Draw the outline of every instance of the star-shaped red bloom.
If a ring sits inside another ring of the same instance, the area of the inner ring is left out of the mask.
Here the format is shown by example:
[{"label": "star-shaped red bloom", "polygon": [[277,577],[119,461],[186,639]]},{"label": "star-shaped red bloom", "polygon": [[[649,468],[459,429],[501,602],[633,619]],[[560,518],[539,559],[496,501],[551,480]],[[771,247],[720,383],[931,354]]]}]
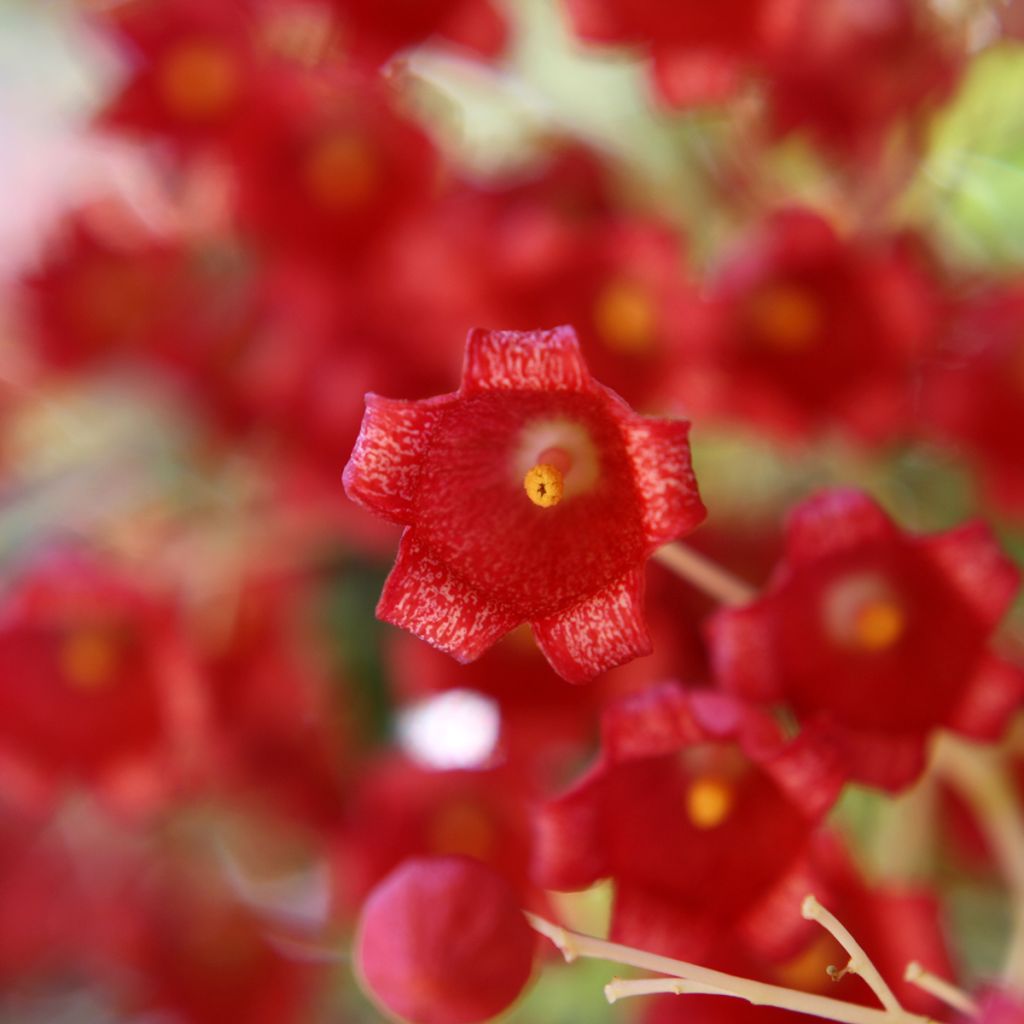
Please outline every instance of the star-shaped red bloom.
[{"label": "star-shaped red bloom", "polygon": [[801,737],[787,745],[770,716],[725,694],[687,690],[673,682],[609,705],[602,723],[602,756],[595,766],[566,792],[543,807],[536,822],[535,881],[546,889],[571,890],[586,888],[601,878],[612,878],[615,888],[610,938],[642,949],[704,962],[731,947],[774,960],[794,956],[811,931],[798,912],[802,894],[820,888],[810,861],[810,841],[820,820],[836,798],[844,780],[829,755]]},{"label": "star-shaped red bloom", "polygon": [[998,737],[1012,713],[1024,703],[1024,673],[990,651],[988,641],[1017,591],[1019,574],[983,523],[969,523],[941,534],[919,537],[903,533],[866,494],[840,489],[815,496],[794,510],[787,527],[786,553],[763,597],[745,607],[720,611],[711,622],[712,659],[721,684],[750,699],[787,702],[803,725],[826,731],[843,755],[853,778],[893,791],[909,784],[922,771],[929,736],[944,727],[981,739]]},{"label": "star-shaped red bloom", "polygon": [[582,681],[651,650],[642,608],[644,562],[656,547],[695,528],[705,515],[691,467],[687,422],[642,418],[588,374],[572,327],[526,332],[473,330],[469,335],[461,388],[455,393],[413,403],[369,395],[362,429],[343,478],[349,496],[381,516],[406,525],[400,551],[377,608],[379,618],[405,628],[464,662],[471,661],[521,622],[530,621],[540,647],[556,671],[569,681]]}]

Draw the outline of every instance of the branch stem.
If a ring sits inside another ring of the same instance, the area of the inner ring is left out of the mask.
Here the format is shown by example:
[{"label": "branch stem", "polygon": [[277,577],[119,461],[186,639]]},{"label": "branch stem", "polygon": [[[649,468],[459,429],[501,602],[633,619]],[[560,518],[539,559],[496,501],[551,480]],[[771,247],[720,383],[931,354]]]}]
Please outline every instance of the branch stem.
[{"label": "branch stem", "polygon": [[740,606],[751,602],[758,596],[755,588],[688,546],[678,542],[672,542],[661,547],[652,555],[656,560],[674,573],[723,605]]},{"label": "branch stem", "polygon": [[882,1010],[730,975],[723,972],[570,931],[528,912],[527,917],[533,928],[552,942],[570,962],[579,957],[595,958],[670,976],[662,979],[644,979],[644,984],[620,981],[611,983],[610,999],[660,992],[677,993],[696,992],[727,995],[743,999],[753,1004],[772,1006],[848,1024],[932,1024],[928,1018],[901,1011]]},{"label": "branch stem", "polygon": [[1013,930],[1002,973],[1003,981],[1024,991],[1024,821],[1019,806],[1019,796],[1006,772],[1003,757],[996,751],[943,733],[935,747],[934,765],[939,774],[967,801],[985,835],[1010,891],[1013,919]]},{"label": "branch stem", "polygon": [[877,997],[885,1009],[895,1014],[904,1013],[903,1009],[889,985],[884,980],[875,966],[846,927],[812,895],[808,895],[804,900],[801,911],[804,918],[815,921],[832,934],[849,955],[849,961],[846,967],[846,972],[861,976]]},{"label": "branch stem", "polygon": [[956,1010],[968,1015],[977,1015],[980,1007],[974,999],[960,988],[924,969],[916,960],[907,965],[904,976],[906,980],[932,995]]}]

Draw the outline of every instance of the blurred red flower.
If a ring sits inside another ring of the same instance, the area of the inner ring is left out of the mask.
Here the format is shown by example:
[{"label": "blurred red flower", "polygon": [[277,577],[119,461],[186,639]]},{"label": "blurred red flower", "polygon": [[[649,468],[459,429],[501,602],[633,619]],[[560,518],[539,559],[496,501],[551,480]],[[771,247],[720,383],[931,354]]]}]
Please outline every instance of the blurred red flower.
[{"label": "blurred red flower", "polygon": [[798,911],[804,895],[815,888],[808,845],[818,822],[834,801],[844,780],[829,759],[804,741],[785,744],[770,717],[728,696],[669,683],[610,705],[604,716],[601,760],[570,790],[541,809],[537,822],[536,879],[544,888],[581,889],[609,876],[616,884],[610,937],[631,946],[702,962],[724,948],[739,948],[774,960],[794,955],[810,930]]},{"label": "blurred red flower", "polygon": [[828,735],[855,779],[893,791],[909,785],[923,770],[928,739],[943,726],[979,738],[995,739],[1024,700],[1024,673],[989,650],[991,636],[1017,591],[1019,574],[984,524],[975,522],[941,534],[919,537],[902,532],[867,495],[849,489],[820,493],[796,508],[789,517],[784,556],[763,596],[746,607],[720,610],[710,622],[709,635],[717,678],[723,686],[750,699],[785,703],[805,725]]}]

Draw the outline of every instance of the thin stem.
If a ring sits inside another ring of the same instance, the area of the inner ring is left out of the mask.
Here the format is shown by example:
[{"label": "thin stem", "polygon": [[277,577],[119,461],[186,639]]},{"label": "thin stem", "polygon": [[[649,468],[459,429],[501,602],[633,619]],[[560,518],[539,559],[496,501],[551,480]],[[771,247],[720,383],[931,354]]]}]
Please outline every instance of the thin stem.
[{"label": "thin stem", "polygon": [[892,990],[882,977],[863,949],[846,928],[825,908],[820,904],[814,896],[809,894],[804,900],[801,911],[804,918],[815,921],[831,933],[850,956],[845,972],[860,975],[877,997],[885,1009],[893,1013],[902,1013],[903,1009]]},{"label": "thin stem", "polygon": [[615,978],[605,986],[604,991],[607,1000],[611,1005],[619,999],[657,994],[704,994],[726,996],[741,998],[738,994],[718,987],[676,978],[631,979],[627,980]]},{"label": "thin stem", "polygon": [[752,602],[757,596],[756,589],[709,559],[687,546],[678,542],[672,542],[661,547],[653,554],[654,558],[677,575],[724,605],[739,606]]},{"label": "thin stem", "polygon": [[907,965],[904,976],[906,980],[932,995],[953,1008],[968,1015],[977,1015],[980,1007],[971,996],[956,986],[924,969],[918,962],[914,961]]},{"label": "thin stem", "polygon": [[[932,1024],[927,1018],[902,1011],[894,1012],[865,1007],[822,996],[755,981],[570,931],[535,915],[526,913],[532,927],[551,941],[570,962],[579,957],[595,958],[671,976],[667,979],[649,979],[651,985],[662,984],[669,987],[652,987],[650,991],[675,992],[673,978],[699,985],[704,993],[732,995],[757,1005],[773,1006],[848,1024]],[[642,993],[629,986],[623,992],[622,983],[611,990],[613,997]]]},{"label": "thin stem", "polygon": [[935,768],[970,805],[987,839],[1011,892],[1013,919],[1013,932],[1005,960],[1002,974],[1005,982],[1024,989],[1024,819],[1021,815],[1018,795],[1006,772],[1002,759],[998,753],[985,747],[943,734],[935,747]]}]

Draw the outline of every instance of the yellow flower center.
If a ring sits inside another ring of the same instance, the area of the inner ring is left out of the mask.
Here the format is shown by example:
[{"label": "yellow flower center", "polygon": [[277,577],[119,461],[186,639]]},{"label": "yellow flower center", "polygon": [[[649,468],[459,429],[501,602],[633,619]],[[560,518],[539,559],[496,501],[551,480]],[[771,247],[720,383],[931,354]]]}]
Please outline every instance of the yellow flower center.
[{"label": "yellow flower center", "polygon": [[240,76],[236,61],[232,54],[216,43],[197,40],[178,45],[165,56],[159,68],[157,86],[159,94],[168,110],[178,118],[195,122],[212,120],[225,114],[238,97],[240,86]]},{"label": "yellow flower center", "polygon": [[303,171],[306,187],[315,201],[330,212],[342,212],[359,206],[370,200],[378,181],[377,162],[373,151],[364,139],[352,134],[337,133],[328,136],[314,146],[307,157]]},{"label": "yellow flower center", "polygon": [[821,935],[796,956],[776,967],[775,972],[779,983],[787,987],[808,991],[819,991],[832,983],[827,972],[828,966],[837,960],[837,945],[830,935]]},{"label": "yellow flower center", "polygon": [[853,635],[859,647],[872,652],[881,651],[891,647],[900,639],[905,627],[905,616],[899,605],[888,599],[878,599],[865,602],[855,613]]},{"label": "yellow flower center", "polygon": [[110,683],[121,662],[122,647],[118,637],[110,628],[99,626],[82,626],[71,631],[63,641],[59,649],[59,666],[65,681],[74,688],[92,692],[101,689]]},{"label": "yellow flower center", "polygon": [[691,822],[699,829],[709,830],[722,824],[731,812],[734,802],[734,789],[726,782],[718,778],[700,777],[691,782],[686,793],[686,811]]},{"label": "yellow flower center", "polygon": [[820,307],[816,299],[805,290],[794,285],[778,284],[769,286],[754,294],[748,302],[747,313],[751,325],[760,339],[766,346],[784,353],[795,353],[804,351],[813,345],[822,326],[822,316]]},{"label": "yellow flower center", "polygon": [[562,500],[564,488],[564,477],[562,471],[553,465],[546,463],[540,463],[531,468],[526,474],[523,481],[524,490],[532,502],[539,507],[546,508],[555,506]]},{"label": "yellow flower center", "polygon": [[593,310],[594,323],[598,334],[608,349],[619,354],[640,355],[649,352],[654,346],[657,323],[657,312],[649,292],[639,283],[625,279],[614,280],[604,287],[597,297]]}]

